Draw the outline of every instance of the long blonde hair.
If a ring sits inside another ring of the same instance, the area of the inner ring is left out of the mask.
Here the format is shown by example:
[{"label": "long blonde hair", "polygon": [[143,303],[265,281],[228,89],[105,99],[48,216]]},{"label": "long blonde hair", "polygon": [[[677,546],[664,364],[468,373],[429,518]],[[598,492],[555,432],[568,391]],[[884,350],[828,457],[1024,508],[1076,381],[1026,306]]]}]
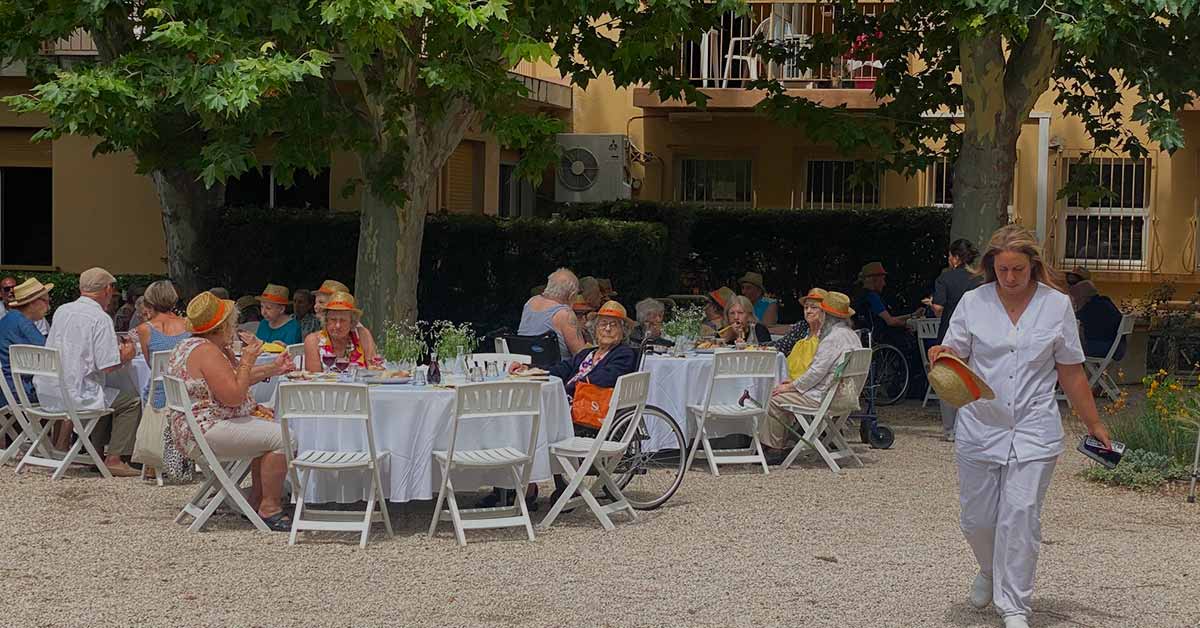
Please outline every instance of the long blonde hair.
[{"label": "long blonde hair", "polygon": [[1042,248],[1035,234],[1027,228],[1013,224],[1001,228],[993,234],[983,255],[978,272],[983,276],[985,282],[995,282],[997,279],[994,266],[996,256],[1004,251],[1020,253],[1029,257],[1031,265],[1031,280],[1043,283],[1061,292],[1066,292],[1062,286],[1065,285],[1063,274],[1044,262],[1042,254]]}]

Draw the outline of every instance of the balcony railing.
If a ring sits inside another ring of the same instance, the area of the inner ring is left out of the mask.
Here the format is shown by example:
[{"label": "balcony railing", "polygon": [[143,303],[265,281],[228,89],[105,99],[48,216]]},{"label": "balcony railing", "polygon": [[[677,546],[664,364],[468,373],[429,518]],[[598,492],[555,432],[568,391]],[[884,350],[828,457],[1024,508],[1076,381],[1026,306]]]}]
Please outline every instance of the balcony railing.
[{"label": "balcony railing", "polygon": [[69,37],[55,41],[47,42],[42,46],[42,53],[48,55],[77,56],[89,56],[97,54],[98,50],[91,36],[86,31],[77,30]]},{"label": "balcony railing", "polygon": [[[767,62],[751,50],[753,40],[760,35],[773,44],[798,51],[810,46],[814,36],[834,33],[838,8],[830,4],[811,2],[752,2],[748,14],[739,16],[731,12],[722,17],[720,25],[704,34],[699,41],[683,41],[679,72],[700,87],[741,88],[749,81],[758,79],[779,80],[789,88],[873,88],[881,63],[871,58],[836,57],[813,68],[802,68],[795,61]],[[858,3],[859,10],[868,15],[879,15],[885,9],[886,3]]]}]

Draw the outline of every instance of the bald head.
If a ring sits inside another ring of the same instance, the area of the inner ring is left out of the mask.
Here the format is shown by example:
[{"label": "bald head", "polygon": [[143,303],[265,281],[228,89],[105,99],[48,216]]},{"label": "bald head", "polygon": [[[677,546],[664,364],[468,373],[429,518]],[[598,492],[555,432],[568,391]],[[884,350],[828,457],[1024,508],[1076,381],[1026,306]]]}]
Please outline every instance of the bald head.
[{"label": "bald head", "polygon": [[560,268],[549,275],[547,279],[547,285],[543,291],[542,295],[547,298],[564,303],[571,301],[579,289],[579,280],[575,274],[570,270],[565,268]]}]

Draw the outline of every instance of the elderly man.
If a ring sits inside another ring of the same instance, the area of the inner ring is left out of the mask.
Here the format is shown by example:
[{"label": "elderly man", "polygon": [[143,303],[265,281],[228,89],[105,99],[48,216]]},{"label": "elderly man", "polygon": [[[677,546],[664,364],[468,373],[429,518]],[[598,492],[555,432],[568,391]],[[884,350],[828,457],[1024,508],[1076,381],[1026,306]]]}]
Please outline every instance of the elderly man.
[{"label": "elderly man", "polygon": [[574,355],[584,348],[585,344],[576,316],[571,307],[575,296],[579,291],[579,280],[570,269],[561,268],[548,275],[547,284],[541,294],[530,298],[523,307],[518,334],[525,336],[539,336],[553,331],[558,339],[560,355],[563,359]]},{"label": "elderly man", "polygon": [[[134,343],[124,334],[119,340],[103,304],[110,302],[115,291],[115,278],[103,268],[92,268],[81,274],[79,282],[80,298],[57,308],[45,346],[59,350],[64,387],[76,408],[82,410],[112,409],[112,413],[101,420],[92,433],[92,440],[98,451],[105,451],[104,463],[113,475],[119,477],[134,477],[140,474],[121,459],[132,454],[140,417],[140,402],[137,393],[105,387],[105,374],[119,368],[130,361],[136,354]],[[58,381],[40,376],[33,379],[41,404],[49,410],[64,408]]]},{"label": "elderly man", "polygon": [[657,339],[661,337],[665,310],[662,302],[653,298],[647,298],[637,303],[635,307],[637,324],[630,336],[630,342],[635,345],[640,345],[645,339]]},{"label": "elderly man", "polygon": [[307,337],[310,334],[320,330],[322,325],[320,320],[314,313],[314,308],[315,300],[310,290],[304,288],[300,288],[295,291],[293,295],[293,318],[298,321],[301,328],[302,335],[302,339]]},{"label": "elderly man", "polygon": [[5,276],[0,281],[0,317],[2,317],[7,305],[8,301],[12,298],[17,282],[15,278],[11,276]]}]

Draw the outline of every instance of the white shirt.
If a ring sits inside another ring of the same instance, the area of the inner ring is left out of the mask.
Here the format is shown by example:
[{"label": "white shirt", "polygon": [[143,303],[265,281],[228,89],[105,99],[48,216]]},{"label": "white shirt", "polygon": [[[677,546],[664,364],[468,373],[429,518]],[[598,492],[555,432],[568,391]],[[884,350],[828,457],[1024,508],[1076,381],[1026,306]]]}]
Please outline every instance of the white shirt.
[{"label": "white shirt", "polygon": [[956,453],[967,458],[1004,464],[1012,457],[1021,462],[1055,457],[1062,453],[1064,436],[1056,394],[1057,375],[1056,364],[1080,364],[1085,359],[1071,302],[1068,296],[1044,284],[1039,284],[1029,304],[1015,326],[1011,321],[999,297],[996,284],[992,282],[966,293],[952,316],[943,344],[954,350],[995,392],[995,400],[979,400],[961,408],[957,414]]},{"label": "white shirt", "polygon": [[[111,318],[94,299],[82,296],[75,301],[61,306],[56,310],[45,347],[58,349],[66,392],[73,399],[76,409],[102,409],[110,406],[119,390],[104,388],[105,376],[103,370],[121,364],[118,341]],[[63,409],[58,382],[51,378],[38,376],[33,379],[40,403],[52,410]]]},{"label": "white shirt", "polygon": [[35,328],[45,336],[48,336],[49,332],[49,324],[46,318],[44,317],[34,321]]}]

